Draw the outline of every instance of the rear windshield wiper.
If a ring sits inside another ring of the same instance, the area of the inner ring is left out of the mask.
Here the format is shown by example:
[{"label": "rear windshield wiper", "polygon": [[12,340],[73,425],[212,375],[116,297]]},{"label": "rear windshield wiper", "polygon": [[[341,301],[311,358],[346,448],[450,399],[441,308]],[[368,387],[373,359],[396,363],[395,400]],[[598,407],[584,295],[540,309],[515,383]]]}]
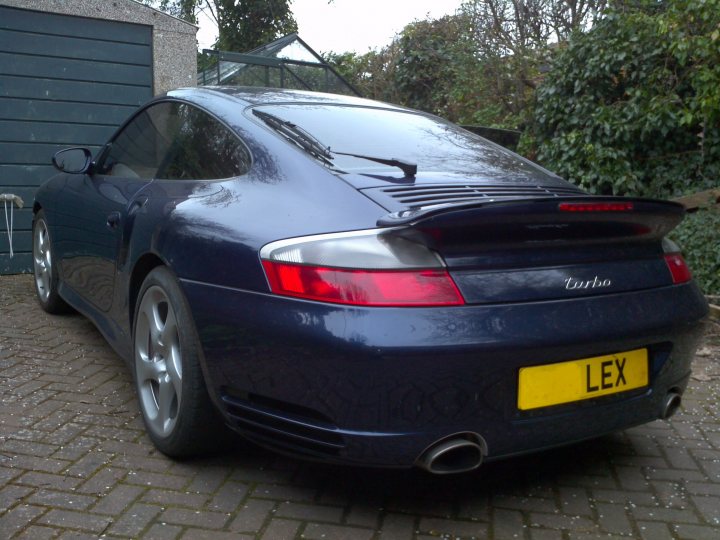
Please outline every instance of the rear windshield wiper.
[{"label": "rear windshield wiper", "polygon": [[417,165],[406,161],[393,158],[389,159],[351,153],[335,151],[328,148],[328,150],[333,154],[340,155],[344,155],[367,160],[383,164],[400,168],[402,170],[406,177],[414,177],[417,173]]},{"label": "rear windshield wiper", "polygon": [[261,119],[268,125],[292,142],[299,146],[314,157],[328,164],[332,164],[332,156],[329,152],[329,149],[321,143],[314,137],[303,129],[295,124],[277,117],[269,113],[255,109],[252,113]]},{"label": "rear windshield wiper", "polygon": [[412,163],[394,158],[390,159],[331,150],[331,148],[324,145],[307,131],[293,123],[266,112],[255,109],[253,113],[286,138],[300,147],[314,157],[329,165],[333,164],[333,155],[344,155],[400,168],[407,177],[414,177],[417,172],[417,165]]}]

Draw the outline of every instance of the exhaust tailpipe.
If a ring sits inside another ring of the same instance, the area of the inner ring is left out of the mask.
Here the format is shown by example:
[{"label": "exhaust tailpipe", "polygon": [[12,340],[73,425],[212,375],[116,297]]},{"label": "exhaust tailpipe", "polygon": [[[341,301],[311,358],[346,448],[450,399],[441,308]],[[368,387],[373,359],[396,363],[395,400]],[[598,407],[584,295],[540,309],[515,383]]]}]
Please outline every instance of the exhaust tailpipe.
[{"label": "exhaust tailpipe", "polygon": [[421,454],[416,463],[420,467],[433,474],[452,474],[472,471],[481,465],[484,457],[487,453],[487,447],[482,437],[472,433],[459,434],[441,440],[433,444]]},{"label": "exhaust tailpipe", "polygon": [[681,396],[678,392],[670,391],[666,396],[663,402],[661,417],[661,419],[668,419],[674,415],[680,407],[681,403]]}]

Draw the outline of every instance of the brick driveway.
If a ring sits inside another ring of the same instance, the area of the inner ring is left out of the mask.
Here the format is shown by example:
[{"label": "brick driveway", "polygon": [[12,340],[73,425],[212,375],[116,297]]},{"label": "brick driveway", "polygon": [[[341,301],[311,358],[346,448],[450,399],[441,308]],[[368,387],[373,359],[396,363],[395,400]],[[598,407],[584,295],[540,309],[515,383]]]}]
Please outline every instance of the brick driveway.
[{"label": "brick driveway", "polygon": [[418,471],[380,471],[307,464],[235,442],[214,457],[179,463],[158,454],[145,436],[127,369],[90,323],[78,315],[48,317],[35,303],[30,276],[0,277],[0,538],[181,538],[342,539],[517,538],[521,539],[642,538],[661,540],[665,538],[720,539],[720,325],[713,325],[697,358],[693,378],[682,409],[670,422],[661,421],[569,448],[484,466],[475,474],[437,478]]}]

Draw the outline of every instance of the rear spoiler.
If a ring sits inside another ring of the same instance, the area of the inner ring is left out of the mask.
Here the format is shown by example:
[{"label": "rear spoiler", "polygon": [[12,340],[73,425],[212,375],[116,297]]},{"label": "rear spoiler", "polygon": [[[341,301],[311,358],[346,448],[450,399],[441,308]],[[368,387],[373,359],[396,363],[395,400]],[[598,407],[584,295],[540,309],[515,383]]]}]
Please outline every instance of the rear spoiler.
[{"label": "rear spoiler", "polygon": [[559,238],[570,239],[631,238],[635,239],[662,238],[682,221],[685,210],[683,206],[677,203],[652,199],[598,196],[570,196],[566,197],[527,198],[428,206],[388,214],[377,221],[377,225],[382,227],[405,226],[423,230],[474,229],[494,230],[507,239],[508,235],[518,239],[532,230],[537,240]]}]

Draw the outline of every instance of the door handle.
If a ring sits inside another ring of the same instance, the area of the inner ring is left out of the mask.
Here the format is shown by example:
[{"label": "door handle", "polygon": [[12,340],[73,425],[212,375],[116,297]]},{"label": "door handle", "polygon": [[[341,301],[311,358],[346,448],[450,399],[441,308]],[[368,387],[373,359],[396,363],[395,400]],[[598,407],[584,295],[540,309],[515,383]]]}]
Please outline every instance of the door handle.
[{"label": "door handle", "polygon": [[146,195],[141,195],[132,202],[128,211],[128,214],[133,214],[145,207],[149,199]]},{"label": "door handle", "polygon": [[120,212],[115,211],[108,214],[106,223],[108,227],[112,229],[116,228],[120,221],[121,217],[121,216]]}]

